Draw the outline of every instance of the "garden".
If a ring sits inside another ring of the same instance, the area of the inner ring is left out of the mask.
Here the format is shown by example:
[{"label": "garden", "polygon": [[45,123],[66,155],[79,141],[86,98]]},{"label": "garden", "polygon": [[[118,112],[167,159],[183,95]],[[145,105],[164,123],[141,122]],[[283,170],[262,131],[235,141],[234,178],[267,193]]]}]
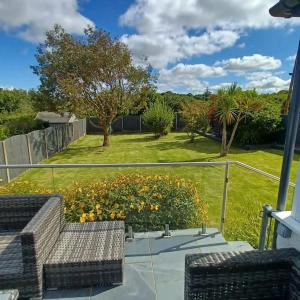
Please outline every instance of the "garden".
[{"label": "garden", "polygon": [[[36,53],[37,64],[31,68],[40,78],[39,90],[26,91],[18,90],[0,90],[0,139],[48,126],[33,119],[36,111],[70,112],[81,118],[93,116],[98,120],[102,138],[97,135],[88,135],[71,144],[68,148],[41,163],[49,164],[49,168],[29,170],[8,184],[0,187],[0,194],[49,193],[62,193],[65,197],[65,214],[68,221],[86,222],[96,220],[125,220],[137,230],[156,230],[169,223],[171,229],[198,227],[204,223],[211,227],[219,227],[220,223],[223,197],[225,165],[219,165],[143,168],[51,168],[51,164],[87,164],[96,163],[107,164],[143,162],[209,162],[240,161],[279,177],[282,160],[282,151],[273,149],[273,145],[284,141],[284,118],[288,113],[290,102],[290,93],[284,91],[268,94],[259,94],[254,90],[244,90],[235,82],[212,93],[208,88],[201,94],[196,95],[188,94],[184,95],[171,92],[158,93],[155,83],[155,74],[151,66],[135,65],[130,51],[122,41],[113,38],[105,31],[92,28],[85,29],[85,38],[81,39],[68,33],[61,26],[57,25],[47,33],[46,40],[38,46]],[[257,247],[260,224],[260,212],[264,203],[276,205],[278,182],[235,165],[230,165],[228,199],[225,226],[225,238],[229,240],[245,240]],[[131,134],[117,134],[112,132],[113,122],[130,114],[139,116],[149,133]],[[171,132],[175,120],[175,111],[184,124],[183,132]],[[299,156],[295,154],[291,179],[295,182],[296,166]],[[289,190],[288,203],[290,207],[293,190]]]},{"label": "garden", "polygon": [[[165,222],[170,222],[170,229],[200,226],[204,219],[209,227],[219,227],[224,183],[224,166],[178,167],[87,169],[35,169],[29,170],[16,180],[1,188],[0,193],[15,193],[13,194],[49,192],[61,193],[65,195],[67,220],[88,221],[94,219],[122,219],[128,217],[128,222],[132,223],[135,230],[154,229],[161,228]],[[112,148],[99,147],[99,135],[88,135],[73,143],[65,150],[43,162],[49,164],[94,163],[162,162],[191,161],[225,161],[219,155],[219,142],[200,136],[195,139],[194,143],[190,143],[186,133],[171,133],[159,139],[154,138],[152,134],[117,134],[111,136]],[[268,203],[276,207],[278,182],[236,166],[231,166],[230,172],[227,211],[225,225],[225,237],[229,240],[245,240],[250,242],[253,246],[257,245],[260,226],[260,213],[263,204]],[[240,161],[275,175],[279,176],[283,151],[273,149],[253,150],[243,150],[234,146],[226,159]],[[294,182],[296,175],[296,167],[299,156],[295,155],[291,178]],[[294,190],[290,190],[289,204]]]}]

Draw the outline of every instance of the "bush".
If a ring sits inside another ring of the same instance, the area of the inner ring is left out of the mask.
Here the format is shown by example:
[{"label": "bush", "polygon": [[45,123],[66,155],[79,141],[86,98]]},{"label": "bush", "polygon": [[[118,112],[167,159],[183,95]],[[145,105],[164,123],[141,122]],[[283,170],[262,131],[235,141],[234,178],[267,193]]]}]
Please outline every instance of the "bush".
[{"label": "bush", "polygon": [[[199,227],[202,222],[207,222],[207,206],[200,198],[196,189],[191,182],[184,179],[172,178],[168,176],[163,176],[123,175],[107,180],[91,183],[82,184],[76,183],[70,189],[61,189],[58,191],[64,195],[65,207],[65,217],[68,222],[78,222],[110,220],[125,220],[127,224],[132,224],[135,231],[156,230],[161,230],[165,223],[169,223],[171,229]],[[16,194],[43,193],[50,194],[51,190],[40,188],[29,182],[14,182],[4,187],[0,187],[0,194]]]},{"label": "bush", "polygon": [[5,125],[10,136],[21,134],[25,134],[35,130],[43,129],[47,127],[49,123],[46,123],[40,120],[35,120],[33,116],[31,115],[27,115],[29,116],[19,116],[15,118],[13,118],[6,122]]},{"label": "bush", "polygon": [[209,106],[207,102],[205,102],[198,100],[200,101],[194,102],[185,102],[182,106],[182,115],[185,125],[184,129],[187,133],[190,138],[191,142],[193,142],[197,134],[205,133],[208,132],[210,119],[209,118]]},{"label": "bush", "polygon": [[6,126],[0,125],[0,141],[5,140],[9,135],[9,134],[8,130]]},{"label": "bush", "polygon": [[236,140],[238,143],[243,145],[262,144],[273,143],[277,141],[282,134],[283,130],[283,126],[281,114],[281,105],[277,105],[274,103],[266,102],[264,106],[258,111],[247,117],[245,121],[241,123],[237,133]]},{"label": "bush", "polygon": [[157,101],[149,107],[144,114],[143,118],[147,127],[153,131],[156,137],[161,137],[159,136],[167,135],[170,131],[172,127],[174,119],[174,113],[172,109],[163,102],[159,101]]}]

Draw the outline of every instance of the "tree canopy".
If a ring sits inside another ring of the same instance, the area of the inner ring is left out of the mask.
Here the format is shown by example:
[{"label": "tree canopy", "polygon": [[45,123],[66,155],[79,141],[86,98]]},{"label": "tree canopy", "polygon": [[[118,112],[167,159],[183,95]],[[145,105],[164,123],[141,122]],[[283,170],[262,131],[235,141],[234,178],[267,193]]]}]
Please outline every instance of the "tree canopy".
[{"label": "tree canopy", "polygon": [[61,26],[56,26],[48,32],[45,42],[38,47],[36,57],[38,65],[33,67],[34,73],[40,76],[41,84],[39,90],[52,101],[57,110],[62,110],[73,112],[79,116],[95,115],[99,118],[104,137],[103,146],[109,146],[109,133],[112,122],[119,115],[126,113],[133,108],[138,109],[145,105],[145,96],[151,87],[151,68],[145,68],[134,65],[130,51],[121,41],[114,39],[105,31],[91,28],[86,28],[84,38],[77,38],[65,32]]}]

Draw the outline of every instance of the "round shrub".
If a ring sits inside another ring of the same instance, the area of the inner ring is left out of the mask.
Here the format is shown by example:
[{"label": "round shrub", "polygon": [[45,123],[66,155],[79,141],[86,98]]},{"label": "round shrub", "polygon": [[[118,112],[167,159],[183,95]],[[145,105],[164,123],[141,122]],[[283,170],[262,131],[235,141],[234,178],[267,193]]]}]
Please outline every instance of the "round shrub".
[{"label": "round shrub", "polygon": [[[199,227],[202,222],[206,222],[207,214],[207,205],[201,200],[195,187],[191,182],[183,179],[154,175],[150,176],[140,175],[122,175],[109,180],[105,180],[92,183],[88,183],[84,184],[76,183],[71,187],[67,189],[60,189],[58,192],[64,195],[65,209],[65,217],[68,222],[81,222],[109,220],[125,220],[126,223],[132,225],[135,231],[157,230],[161,230],[166,223],[170,224],[170,229],[182,229],[186,228]],[[52,191],[39,188],[28,182],[14,182],[4,187],[0,187],[0,194],[50,193]]]},{"label": "round shrub", "polygon": [[170,131],[172,127],[174,119],[174,113],[173,111],[168,105],[161,101],[157,101],[149,107],[144,114],[143,118],[146,125],[149,129],[153,131],[156,137],[161,137],[159,136],[167,135]]}]

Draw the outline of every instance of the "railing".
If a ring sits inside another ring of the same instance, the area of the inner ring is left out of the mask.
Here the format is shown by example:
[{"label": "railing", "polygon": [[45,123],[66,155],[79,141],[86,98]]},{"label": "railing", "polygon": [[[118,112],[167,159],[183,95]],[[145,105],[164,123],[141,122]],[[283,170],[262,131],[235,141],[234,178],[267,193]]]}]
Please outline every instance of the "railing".
[{"label": "railing", "polygon": [[[174,162],[152,163],[130,163],[108,164],[22,164],[0,165],[0,169],[6,170],[13,169],[50,169],[52,173],[53,181],[54,186],[54,177],[53,173],[55,169],[92,169],[115,168],[141,168],[184,167],[217,167],[219,166],[224,167],[222,199],[220,213],[219,222],[219,228],[221,233],[224,234],[225,230],[226,219],[228,206],[228,198],[230,178],[230,170],[231,166],[236,166],[245,170],[250,171],[273,181],[279,182],[280,178],[276,176],[246,164],[238,161],[218,161],[214,162]],[[294,188],[296,184],[289,182],[290,187]],[[269,201],[269,199],[264,199],[265,203]],[[248,173],[247,176],[251,176]]]}]

